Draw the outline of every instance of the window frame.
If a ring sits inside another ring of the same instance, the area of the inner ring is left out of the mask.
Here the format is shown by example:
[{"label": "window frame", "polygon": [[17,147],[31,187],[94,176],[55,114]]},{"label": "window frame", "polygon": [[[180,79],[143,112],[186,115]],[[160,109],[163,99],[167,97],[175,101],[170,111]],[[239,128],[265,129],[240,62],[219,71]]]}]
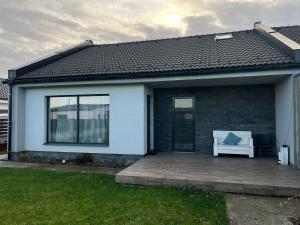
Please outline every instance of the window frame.
[{"label": "window frame", "polygon": [[[70,145],[75,146],[73,145],[84,146],[99,146],[108,147],[109,145],[109,125],[110,115],[108,118],[108,134],[107,132],[108,138],[108,142],[106,143],[83,143],[79,142],[79,124],[80,120],[79,116],[80,112],[80,108],[79,101],[80,97],[85,97],[92,96],[90,97],[97,96],[106,96],[110,97],[110,95],[108,94],[83,94],[81,95],[56,95],[46,96],[46,108],[47,106],[46,113],[46,140],[45,144],[52,145]],[[49,131],[50,121],[49,123],[50,115],[50,99],[53,97],[76,97],[77,101],[77,121],[76,138],[76,142],[53,142],[49,141]],[[110,100],[109,102],[109,115],[110,113]]]}]

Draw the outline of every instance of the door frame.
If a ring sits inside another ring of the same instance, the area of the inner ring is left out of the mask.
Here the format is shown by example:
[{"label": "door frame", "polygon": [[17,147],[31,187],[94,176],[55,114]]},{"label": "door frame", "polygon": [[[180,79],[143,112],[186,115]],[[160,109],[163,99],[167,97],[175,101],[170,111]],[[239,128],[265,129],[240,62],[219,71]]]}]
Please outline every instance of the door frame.
[{"label": "door frame", "polygon": [[147,112],[146,111],[147,117],[146,121],[147,131],[147,140],[146,138],[147,146],[147,153],[148,155],[151,151],[151,95],[147,95],[146,100],[146,106],[147,104],[146,108]]},{"label": "door frame", "polygon": [[[172,99],[172,126],[171,124],[172,130],[172,152],[191,152],[191,153],[195,152],[195,96],[177,96],[179,97],[173,96]],[[186,99],[184,98],[188,98],[192,99],[193,105],[193,107],[191,111],[193,114],[192,126],[193,132],[192,139],[193,141],[192,146],[193,146],[191,150],[190,151],[182,150],[175,150],[175,146],[174,129],[174,123],[175,119],[174,115],[175,111],[175,99]]]}]

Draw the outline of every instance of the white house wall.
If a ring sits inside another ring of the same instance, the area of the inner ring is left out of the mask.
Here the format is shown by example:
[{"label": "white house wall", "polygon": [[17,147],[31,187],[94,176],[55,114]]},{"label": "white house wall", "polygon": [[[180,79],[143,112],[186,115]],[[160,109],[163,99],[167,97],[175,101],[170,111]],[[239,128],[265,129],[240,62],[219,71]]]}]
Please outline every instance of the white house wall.
[{"label": "white house wall", "polygon": [[[145,155],[145,138],[144,119],[145,114],[144,99],[145,93],[143,85],[116,85],[114,86],[90,86],[56,87],[47,87],[19,89],[24,91],[22,95],[20,91],[15,90],[14,94],[15,100],[13,120],[18,124],[18,127],[13,127],[14,144],[13,151],[40,151],[63,152],[90,153],[122,154],[139,155]],[[46,144],[46,97],[58,95],[84,95],[87,94],[109,94],[110,102],[109,131],[109,147],[96,146],[74,145],[54,145]],[[24,128],[18,129],[21,125],[19,123],[23,116],[25,120]],[[15,105],[20,103],[20,105]]]},{"label": "white house wall", "polygon": [[295,150],[295,164],[300,170],[300,70],[299,72],[295,74],[294,79],[294,120],[294,134],[295,144],[294,142]]},{"label": "white house wall", "polygon": [[281,145],[288,145],[290,150],[290,162],[295,165],[294,154],[294,126],[293,103],[293,77],[291,76],[284,79],[276,84],[275,89],[275,96],[276,118],[276,141],[277,151],[279,151]]}]

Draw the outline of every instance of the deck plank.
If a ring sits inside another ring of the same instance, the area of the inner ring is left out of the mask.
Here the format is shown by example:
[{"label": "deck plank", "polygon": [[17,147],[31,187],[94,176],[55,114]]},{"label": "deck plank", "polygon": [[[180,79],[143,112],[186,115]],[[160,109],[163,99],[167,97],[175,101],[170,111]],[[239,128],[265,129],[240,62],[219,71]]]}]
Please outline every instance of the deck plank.
[{"label": "deck plank", "polygon": [[192,187],[206,190],[215,191],[263,195],[286,196],[292,196],[300,193],[300,170],[291,167],[278,165],[276,161],[272,159],[252,159],[241,157],[214,157],[209,155],[195,154],[161,153],[156,155],[147,156],[120,172],[116,176],[116,182],[121,183],[144,185],[160,185]]}]

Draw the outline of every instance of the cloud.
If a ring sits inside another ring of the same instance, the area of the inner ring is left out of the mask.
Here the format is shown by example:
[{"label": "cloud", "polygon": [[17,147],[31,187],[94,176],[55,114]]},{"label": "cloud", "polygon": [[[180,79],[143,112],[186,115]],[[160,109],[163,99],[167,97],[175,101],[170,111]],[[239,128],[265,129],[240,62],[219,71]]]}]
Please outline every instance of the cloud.
[{"label": "cloud", "polygon": [[167,0],[163,1],[159,0],[138,1],[134,0],[53,0],[49,1],[39,0],[24,0],[20,1],[0,0],[0,76],[6,76],[8,69],[23,64],[36,58],[50,53],[62,48],[90,39],[97,43],[108,43],[172,37],[187,35],[192,35],[252,28],[255,21],[260,20],[271,25],[281,25],[294,24],[300,21],[300,0],[294,0],[209,0]]},{"label": "cloud", "polygon": [[208,16],[189,16],[184,18],[184,22],[187,24],[186,27],[186,32],[185,32],[187,35],[204,34],[220,32],[224,31],[224,28],[218,25],[215,17],[206,15]]},{"label": "cloud", "polygon": [[[254,22],[261,21],[271,26],[290,25],[294,25],[300,22],[300,16],[299,12],[300,8],[300,0],[239,0],[241,1],[233,0],[224,0],[220,1],[216,0],[207,1],[203,0],[188,0],[180,3],[184,5],[181,7],[189,7],[194,15],[194,20],[188,21],[187,19],[188,26],[198,29],[192,24],[199,23],[213,32],[220,30],[221,32],[226,31],[249,29],[253,29]],[[200,19],[204,17],[205,24],[200,21],[195,22],[195,16]],[[196,10],[200,11],[198,16]],[[201,13],[202,9],[204,9],[204,13]],[[189,32],[195,31],[193,30]]]},{"label": "cloud", "polygon": [[159,26],[151,26],[144,24],[138,24],[135,26],[137,30],[144,34],[144,39],[151,39],[166,38],[175,37],[180,35],[180,33],[179,29],[167,27]]}]

